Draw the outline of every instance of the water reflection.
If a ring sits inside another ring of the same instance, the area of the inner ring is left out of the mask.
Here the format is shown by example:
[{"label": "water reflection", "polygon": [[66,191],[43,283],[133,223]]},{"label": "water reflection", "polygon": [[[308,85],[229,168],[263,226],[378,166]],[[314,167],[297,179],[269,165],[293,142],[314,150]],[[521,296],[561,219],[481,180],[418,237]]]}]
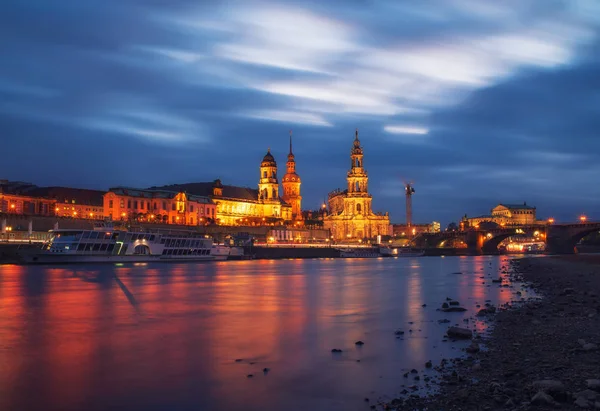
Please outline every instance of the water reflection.
[{"label": "water reflection", "polygon": [[[513,290],[491,286],[489,272],[497,275],[502,263],[499,257],[408,259],[247,261],[200,264],[97,266],[60,268],[0,266],[0,409],[90,410],[116,408],[135,410],[186,409],[268,410],[285,409],[364,410],[363,398],[395,393],[403,382],[402,370],[421,369],[426,359],[437,361],[456,352],[450,343],[440,343],[447,326],[437,322],[444,317],[459,324],[487,299],[505,302],[513,298]],[[442,313],[436,310],[448,296],[458,299],[470,310],[466,313]],[[395,339],[394,330],[400,328],[407,331],[403,339]],[[343,354],[331,354],[331,348],[342,348]],[[356,340],[366,341],[363,347],[354,346]]]}]

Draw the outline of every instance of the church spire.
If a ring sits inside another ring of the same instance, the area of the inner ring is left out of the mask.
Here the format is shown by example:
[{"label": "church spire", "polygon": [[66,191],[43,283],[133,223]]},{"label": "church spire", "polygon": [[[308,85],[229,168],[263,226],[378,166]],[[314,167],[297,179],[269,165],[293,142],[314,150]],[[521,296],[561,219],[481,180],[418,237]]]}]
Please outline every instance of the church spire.
[{"label": "church spire", "polygon": [[355,133],[355,141],[358,141],[358,128],[356,128]]},{"label": "church spire", "polygon": [[289,131],[290,141],[290,152],[288,153],[292,154],[292,130]]}]

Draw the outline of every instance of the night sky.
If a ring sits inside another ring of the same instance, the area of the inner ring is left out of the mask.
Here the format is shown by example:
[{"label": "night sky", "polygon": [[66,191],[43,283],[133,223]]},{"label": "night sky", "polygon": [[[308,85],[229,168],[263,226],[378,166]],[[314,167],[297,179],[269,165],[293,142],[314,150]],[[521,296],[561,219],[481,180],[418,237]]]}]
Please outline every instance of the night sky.
[{"label": "night sky", "polygon": [[462,215],[484,215],[499,202],[537,205],[539,218],[555,217],[557,222],[576,219],[581,213],[600,220],[600,0],[529,0],[345,1],[215,2],[192,0],[38,0],[7,0],[0,11],[0,141],[1,145],[0,178],[52,185],[105,189],[118,185],[139,187],[220,179],[226,184],[257,187],[260,161],[269,147],[279,164],[279,178],[284,174],[289,130],[293,130],[297,169],[302,178],[303,208],[317,208],[329,191],[344,186],[354,132],[358,127],[376,211],[389,211],[394,222],[404,222],[403,181],[414,181],[416,192],[413,201],[414,222],[458,221]]}]

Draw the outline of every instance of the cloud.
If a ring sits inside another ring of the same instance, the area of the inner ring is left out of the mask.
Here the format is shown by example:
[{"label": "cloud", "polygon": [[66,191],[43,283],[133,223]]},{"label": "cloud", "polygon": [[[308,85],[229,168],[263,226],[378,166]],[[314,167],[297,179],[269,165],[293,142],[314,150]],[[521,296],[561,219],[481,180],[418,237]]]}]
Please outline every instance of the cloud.
[{"label": "cloud", "polygon": [[331,127],[333,125],[326,121],[322,116],[312,113],[289,111],[267,110],[262,110],[260,111],[244,113],[241,115],[257,119],[276,121],[295,124],[303,124],[310,125]]},{"label": "cloud", "polygon": [[429,129],[420,127],[401,126],[391,125],[386,125],[383,130],[392,134],[407,134],[424,135],[428,134]]}]

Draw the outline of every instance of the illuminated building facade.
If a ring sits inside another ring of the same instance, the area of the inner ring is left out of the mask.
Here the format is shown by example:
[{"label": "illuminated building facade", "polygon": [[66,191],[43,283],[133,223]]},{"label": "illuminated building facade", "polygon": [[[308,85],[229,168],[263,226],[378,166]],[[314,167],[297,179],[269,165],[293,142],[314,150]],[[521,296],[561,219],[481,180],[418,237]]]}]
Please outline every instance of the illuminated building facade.
[{"label": "illuminated building facade", "polygon": [[10,182],[7,180],[0,180],[0,213],[12,215],[31,215],[50,216],[54,215],[56,200],[47,198],[41,198],[34,195],[30,194],[32,190],[38,188],[32,184],[20,182]]},{"label": "illuminated building facade", "polygon": [[292,148],[292,136],[290,131],[290,150],[287,159],[286,167],[287,169],[282,181],[283,191],[283,200],[292,207],[292,219],[298,221],[302,221],[303,219],[301,207],[301,202],[302,198],[300,194],[301,179],[300,178],[296,171],[296,163]]},{"label": "illuminated building facade", "polygon": [[525,203],[521,204],[500,204],[493,208],[490,215],[479,216],[470,218],[465,215],[461,221],[461,225],[463,228],[472,227],[477,227],[482,223],[493,223],[502,226],[512,226],[538,224],[546,224],[546,221],[537,221],[536,216],[536,207],[530,206]]},{"label": "illuminated building facade", "polygon": [[[227,185],[223,185],[220,179],[210,182],[206,182],[179,184],[150,188],[157,190],[166,190],[190,193],[194,195],[208,197],[214,202],[216,209],[216,223],[220,225],[234,226],[239,225],[281,225],[292,220],[292,213],[293,207],[279,196],[279,182],[277,176],[277,164],[269,149],[261,161],[258,189]],[[299,192],[299,183],[297,187]]]},{"label": "illuminated building facade", "polygon": [[177,192],[164,190],[142,189],[137,189],[122,187],[116,187],[109,190],[103,197],[104,207],[104,216],[115,220],[133,220],[153,223],[188,225],[204,225],[214,221],[216,217],[216,206],[209,197],[193,195],[181,191]]},{"label": "illuminated building facade", "polygon": [[54,211],[55,215],[61,217],[68,217],[82,219],[103,219],[104,215],[103,196],[105,191],[60,187],[37,187],[29,192],[30,195],[40,198],[47,198],[55,200]]},{"label": "illuminated building facade", "polygon": [[363,164],[363,149],[360,144],[357,129],[351,152],[351,167],[347,175],[347,189],[343,191],[337,190],[328,195],[329,213],[324,219],[324,228],[330,230],[334,240],[359,239],[367,239],[390,234],[390,223],[388,213],[382,214],[375,214],[372,210],[372,197],[368,191],[368,176]]}]

